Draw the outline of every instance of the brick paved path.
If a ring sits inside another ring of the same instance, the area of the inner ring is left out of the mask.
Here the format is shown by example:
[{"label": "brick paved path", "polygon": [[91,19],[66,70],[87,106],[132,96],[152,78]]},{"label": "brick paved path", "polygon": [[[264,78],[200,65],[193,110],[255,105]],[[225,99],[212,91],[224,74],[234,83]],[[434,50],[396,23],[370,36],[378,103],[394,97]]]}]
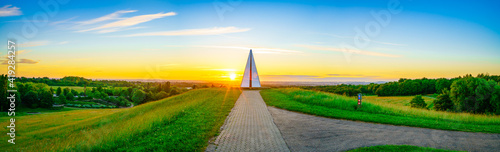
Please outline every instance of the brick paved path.
[{"label": "brick paved path", "polygon": [[213,144],[207,148],[207,151],[213,151],[215,147],[215,152],[216,151],[289,151],[289,150],[278,128],[274,123],[271,115],[258,90],[244,90],[227,118],[220,134],[215,141],[215,146]]}]

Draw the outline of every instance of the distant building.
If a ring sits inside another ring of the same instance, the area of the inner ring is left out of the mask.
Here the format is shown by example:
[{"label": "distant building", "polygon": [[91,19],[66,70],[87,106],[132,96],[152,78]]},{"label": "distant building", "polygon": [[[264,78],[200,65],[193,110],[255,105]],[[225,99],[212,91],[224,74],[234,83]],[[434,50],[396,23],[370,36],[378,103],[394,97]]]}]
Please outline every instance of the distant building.
[{"label": "distant building", "polygon": [[253,55],[252,51],[251,49],[248,57],[246,66],[241,84],[241,87],[246,87],[250,88],[261,87],[260,82],[259,76],[257,71]]}]

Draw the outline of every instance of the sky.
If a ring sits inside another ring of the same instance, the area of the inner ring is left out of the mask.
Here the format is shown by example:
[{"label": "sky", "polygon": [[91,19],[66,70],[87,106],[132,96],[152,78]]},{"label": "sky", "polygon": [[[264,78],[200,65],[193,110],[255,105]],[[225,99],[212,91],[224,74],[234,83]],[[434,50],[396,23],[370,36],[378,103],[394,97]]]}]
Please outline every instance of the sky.
[{"label": "sky", "polygon": [[[487,73],[500,76],[500,1],[464,1],[390,0],[368,1],[355,0],[317,1],[279,0],[275,1],[247,0],[162,1],[154,0],[132,1],[53,0],[45,1],[34,1],[2,0],[0,4],[0,41],[14,40],[18,43],[16,76],[60,78],[66,76],[78,76],[94,79],[139,79],[241,81],[249,50],[253,49],[256,65],[262,81],[392,81],[402,78],[450,78],[468,74]],[[0,43],[1,53],[1,74],[7,74],[7,43]]]}]

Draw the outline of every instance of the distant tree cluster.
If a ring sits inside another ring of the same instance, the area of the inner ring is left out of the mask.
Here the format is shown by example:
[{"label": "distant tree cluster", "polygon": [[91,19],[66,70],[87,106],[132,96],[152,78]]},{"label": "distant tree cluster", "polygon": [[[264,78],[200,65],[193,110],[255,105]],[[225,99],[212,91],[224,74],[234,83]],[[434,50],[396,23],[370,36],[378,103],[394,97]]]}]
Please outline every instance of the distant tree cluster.
[{"label": "distant tree cluster", "polygon": [[2,111],[6,111],[8,110],[10,106],[9,107],[10,101],[7,99],[8,95],[8,91],[7,93],[8,87],[8,76],[3,74],[1,75],[0,76],[0,109]]},{"label": "distant tree cluster", "polygon": [[449,92],[445,90],[442,92],[441,96],[443,96],[441,100],[448,105],[451,105],[450,100],[453,106],[441,109],[442,110],[449,110],[449,109],[460,112],[481,113],[491,113],[500,114],[500,83],[493,80],[494,79],[487,80],[483,78],[479,77],[473,77],[469,75],[461,79],[454,81]]},{"label": "distant tree cluster", "polygon": [[26,106],[30,108],[51,108],[54,103],[54,99],[53,96],[54,90],[50,88],[47,84],[41,83],[34,83],[30,82],[26,83],[21,83],[17,82],[16,85],[19,95],[20,99],[18,100],[18,104],[19,102]]},{"label": "distant tree cluster", "polygon": [[52,79],[47,77],[39,78],[29,78],[23,77],[17,78],[16,82],[28,83],[26,82],[40,83],[44,83],[50,86],[91,86],[95,87],[100,86],[107,86],[124,87],[128,87],[132,86],[132,82],[125,81],[121,80],[96,80],[86,79],[82,77],[68,76],[67,76],[60,79]]},{"label": "distant tree cluster", "polygon": [[363,93],[367,94],[371,93],[371,90],[368,89],[368,86],[364,85],[352,85],[340,84],[342,85],[328,86],[311,86],[301,87],[305,89],[310,89],[320,91],[333,93],[342,95],[351,96],[355,96],[359,93]]},{"label": "distant tree cluster", "polygon": [[[75,101],[85,101],[98,102],[104,104],[112,103],[117,106],[129,107],[133,104],[137,105],[151,101],[162,99],[171,96],[187,91],[187,89],[171,86],[171,82],[134,82],[120,81],[98,80],[92,80],[79,77],[65,77],[61,79],[37,78],[27,78],[21,77],[16,80],[16,88],[18,91],[16,94],[16,104],[22,105],[23,107],[34,108],[50,108],[55,104],[64,104]],[[2,97],[0,100],[0,107],[2,111],[6,111],[9,107],[9,103],[6,99],[7,95],[7,91],[8,79],[6,75],[0,75],[0,96]],[[83,86],[87,87],[84,91],[80,92],[65,86]],[[47,84],[62,86],[54,89]],[[182,84],[186,86],[190,84]]]},{"label": "distant tree cluster", "polygon": [[479,74],[475,78],[471,74],[450,79],[443,78],[435,79],[429,79],[425,78],[419,79],[408,79],[402,78],[398,81],[381,84],[357,85],[349,85],[323,86],[303,87],[303,88],[339,94],[349,96],[354,96],[359,93],[368,94],[375,94],[379,96],[402,96],[417,95],[410,103],[412,107],[425,108],[427,105],[422,98],[421,95],[428,94],[439,94],[433,102],[435,110],[444,111],[479,113],[489,113],[500,114],[500,76],[496,75],[483,74]]},{"label": "distant tree cluster", "polygon": [[[448,84],[450,80],[444,78],[440,79],[429,79],[425,78],[419,79],[407,79],[401,78],[399,81],[395,82],[391,82],[380,85],[374,93],[380,96],[403,96],[412,95],[429,94],[435,94],[437,89],[449,88]],[[436,85],[439,80],[440,84],[437,88],[437,85]]]}]

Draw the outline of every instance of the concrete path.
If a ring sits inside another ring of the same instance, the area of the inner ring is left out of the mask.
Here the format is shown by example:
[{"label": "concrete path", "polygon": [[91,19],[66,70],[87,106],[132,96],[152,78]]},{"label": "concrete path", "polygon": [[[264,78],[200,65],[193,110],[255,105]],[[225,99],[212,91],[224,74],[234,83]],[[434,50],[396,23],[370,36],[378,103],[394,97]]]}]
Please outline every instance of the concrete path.
[{"label": "concrete path", "polygon": [[271,115],[258,90],[244,90],[237,101],[222,127],[221,134],[216,138],[215,143],[211,144],[207,149],[207,151],[263,151],[289,151],[289,150],[280,132],[274,123]]},{"label": "concrete path", "polygon": [[268,107],[275,123],[281,131],[282,134],[291,151],[343,151],[363,147],[379,145],[411,145],[453,150],[478,151],[500,151],[500,134],[471,133],[467,132],[449,131],[388,125],[341,120],[320,117],[288,111],[271,107]]}]

